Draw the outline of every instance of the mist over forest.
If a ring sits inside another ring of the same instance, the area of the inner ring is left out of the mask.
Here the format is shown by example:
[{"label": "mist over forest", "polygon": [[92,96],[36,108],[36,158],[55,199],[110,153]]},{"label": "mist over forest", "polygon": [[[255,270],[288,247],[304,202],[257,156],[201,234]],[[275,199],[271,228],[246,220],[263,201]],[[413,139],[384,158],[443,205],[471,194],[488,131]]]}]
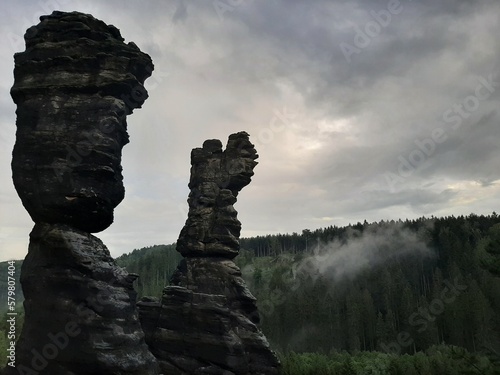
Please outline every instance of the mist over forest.
[{"label": "mist over forest", "polygon": [[[358,372],[345,372],[362,375],[361,367],[379,362],[379,371],[392,367],[390,374],[397,374],[401,371],[418,374],[457,374],[476,367],[484,374],[497,373],[500,338],[500,321],[497,312],[500,308],[500,283],[498,266],[500,249],[500,217],[495,213],[487,216],[471,214],[467,216],[358,223],[343,227],[332,226],[313,230],[305,229],[300,233],[269,235],[241,239],[241,249],[236,261],[252,293],[256,296],[261,318],[261,327],[274,349],[288,358],[285,363],[295,363],[294,368],[302,368],[297,363],[309,360],[334,369],[336,363]],[[174,244],[138,249],[117,259],[119,264],[141,275],[136,286],[140,296],[159,296],[180,259]],[[296,353],[317,353],[320,357],[306,358],[308,354]],[[373,353],[366,358],[359,353]]]},{"label": "mist over forest", "polygon": [[[261,317],[261,328],[284,362],[284,374],[321,373],[325,368],[328,374],[407,374],[497,374],[500,363],[500,321],[497,313],[500,309],[500,216],[494,213],[488,216],[471,214],[467,216],[358,223],[343,227],[332,226],[315,230],[305,229],[300,233],[268,235],[241,239],[241,249],[236,261],[248,286],[256,298]],[[135,250],[116,259],[119,265],[140,276],[135,285],[139,299],[146,296],[159,297],[182,258],[173,244],[151,246]],[[5,261],[0,268],[0,282],[6,279],[7,265]],[[6,322],[1,328],[6,333]]]}]

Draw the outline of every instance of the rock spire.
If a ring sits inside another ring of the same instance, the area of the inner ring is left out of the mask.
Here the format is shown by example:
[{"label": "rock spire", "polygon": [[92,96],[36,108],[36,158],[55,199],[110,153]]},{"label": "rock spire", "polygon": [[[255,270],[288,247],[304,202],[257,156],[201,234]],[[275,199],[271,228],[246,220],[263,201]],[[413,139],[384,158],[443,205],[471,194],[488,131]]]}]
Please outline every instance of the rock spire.
[{"label": "rock spire", "polygon": [[141,321],[146,334],[146,340],[152,352],[157,357],[162,373],[176,375],[199,374],[237,375],[278,375],[279,361],[258,326],[259,318],[255,299],[246,286],[239,269],[232,260],[238,253],[241,224],[236,217],[237,213],[233,206],[241,189],[250,183],[258,155],[246,132],[231,134],[224,151],[220,140],[206,140],[202,148],[195,148],[191,154],[191,170],[188,218],[177,242],[177,249],[185,258],[180,264],[171,279],[171,285],[164,289],[161,301],[148,297],[139,302]]},{"label": "rock spire", "polygon": [[41,22],[26,31],[26,50],[15,55],[14,85],[10,93],[17,106],[17,130],[12,162],[14,184],[23,204],[35,223],[30,239],[29,251],[21,269],[21,282],[25,298],[25,324],[16,347],[16,368],[6,367],[5,374],[76,375],[115,374],[140,375],[158,374],[156,361],[145,343],[136,308],[136,294],[131,283],[138,275],[130,274],[116,265],[105,245],[90,233],[104,230],[112,223],[114,209],[124,197],[121,168],[121,149],[128,141],[126,118],[135,108],[140,108],[147,96],[143,83],[153,70],[152,60],[133,43],[125,44],[118,29],[89,15],[76,12],[55,12],[50,15],[40,17]]}]

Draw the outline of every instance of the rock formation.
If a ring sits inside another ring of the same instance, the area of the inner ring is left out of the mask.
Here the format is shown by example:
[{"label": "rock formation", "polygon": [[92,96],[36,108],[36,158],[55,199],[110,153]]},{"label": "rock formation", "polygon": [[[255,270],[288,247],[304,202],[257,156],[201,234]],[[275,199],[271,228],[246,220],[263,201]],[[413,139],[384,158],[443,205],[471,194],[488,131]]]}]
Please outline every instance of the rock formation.
[{"label": "rock formation", "polygon": [[54,12],[51,16],[42,16],[40,24],[29,29],[26,34],[26,51],[15,55],[15,81],[11,94],[17,106],[17,140],[14,148],[12,166],[15,187],[25,207],[35,222],[65,223],[90,232],[98,232],[108,227],[113,222],[113,209],[120,203],[124,196],[120,163],[122,147],[129,141],[126,127],[126,115],[142,105],[148,94],[141,83],[151,74],[153,65],[149,56],[141,52],[134,43],[125,44],[118,30],[86,14]]},{"label": "rock formation", "polygon": [[56,12],[40,18],[41,22],[28,30],[25,36],[27,50],[15,55],[15,82],[10,94],[17,105],[17,131],[12,163],[14,185],[23,203],[35,223],[30,239],[29,251],[21,269],[21,281],[25,299],[25,324],[16,348],[16,368],[6,367],[6,374],[79,375],[101,374],[130,375],[158,374],[156,361],[146,345],[135,304],[137,296],[131,284],[138,275],[130,274],[116,265],[103,243],[89,233],[104,230],[112,223],[114,209],[124,197],[121,169],[121,149],[128,141],[126,117],[135,108],[140,108],[147,96],[143,83],[153,70],[152,60],[132,43],[125,44],[118,29],[86,14]]},{"label": "rock formation", "polygon": [[185,257],[172,277],[171,284],[164,289],[161,302],[153,298],[145,298],[138,303],[143,327],[146,334],[146,341],[159,362],[161,371],[165,374],[179,375],[202,374],[233,375],[269,375],[278,373],[279,362],[262,333],[258,328],[259,318],[255,298],[246,287],[239,269],[232,260],[238,253],[241,224],[236,217],[237,213],[233,206],[240,190],[250,182],[258,155],[246,132],[241,132],[230,136],[224,152],[220,140],[206,140],[202,148],[195,148],[191,154],[191,170],[188,218],[177,242],[177,250]]}]

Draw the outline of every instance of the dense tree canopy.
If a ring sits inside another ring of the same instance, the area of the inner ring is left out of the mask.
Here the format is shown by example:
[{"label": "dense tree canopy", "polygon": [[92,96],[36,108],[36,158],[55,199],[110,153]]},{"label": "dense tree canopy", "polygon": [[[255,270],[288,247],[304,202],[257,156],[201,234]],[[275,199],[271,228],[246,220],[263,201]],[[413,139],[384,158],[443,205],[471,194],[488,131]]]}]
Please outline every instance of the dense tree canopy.
[{"label": "dense tree canopy", "polygon": [[[274,348],[284,355],[284,374],[326,373],[361,374],[442,374],[449,373],[496,374],[500,364],[500,217],[494,213],[488,216],[476,215],[396,221],[367,222],[341,227],[332,226],[314,230],[305,229],[300,233],[268,235],[241,239],[241,251],[236,260],[248,285],[257,298],[262,321],[261,327]],[[140,274],[136,286],[139,296],[159,296],[181,259],[173,244],[147,247],[119,257],[116,262],[129,271]],[[322,370],[311,364],[312,358],[319,362]],[[380,352],[371,356],[362,353],[371,351]],[[6,271],[1,263],[0,274]]]},{"label": "dense tree canopy", "polygon": [[[300,233],[268,235],[241,239],[241,253],[236,259],[250,288],[257,298],[262,318],[262,328],[274,347],[282,351],[329,353],[333,350],[346,350],[350,352],[377,350],[392,353],[412,353],[445,343],[464,348],[472,352],[498,352],[500,321],[495,312],[500,310],[500,278],[496,277],[496,260],[500,251],[500,218],[494,213],[488,216],[476,215],[396,221],[367,222],[341,227],[332,226],[314,230],[305,229]],[[161,296],[161,290],[180,260],[174,245],[162,245],[137,250],[118,259],[119,264],[141,275],[137,286],[140,295]]]}]

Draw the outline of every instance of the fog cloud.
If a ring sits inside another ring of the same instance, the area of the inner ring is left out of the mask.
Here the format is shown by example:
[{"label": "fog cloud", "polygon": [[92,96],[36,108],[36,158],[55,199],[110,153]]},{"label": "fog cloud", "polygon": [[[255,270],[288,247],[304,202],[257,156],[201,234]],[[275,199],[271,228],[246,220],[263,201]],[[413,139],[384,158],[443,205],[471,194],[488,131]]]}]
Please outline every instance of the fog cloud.
[{"label": "fog cloud", "polygon": [[369,269],[375,269],[394,259],[407,256],[426,257],[431,257],[434,253],[429,247],[425,238],[425,232],[416,232],[404,227],[402,222],[392,224],[370,225],[362,231],[357,229],[349,228],[346,237],[341,240],[335,240],[326,244],[317,244],[313,251],[313,255],[305,258],[297,268],[297,272],[306,273],[314,278],[322,276],[337,283],[346,279],[353,279],[362,272]]}]

